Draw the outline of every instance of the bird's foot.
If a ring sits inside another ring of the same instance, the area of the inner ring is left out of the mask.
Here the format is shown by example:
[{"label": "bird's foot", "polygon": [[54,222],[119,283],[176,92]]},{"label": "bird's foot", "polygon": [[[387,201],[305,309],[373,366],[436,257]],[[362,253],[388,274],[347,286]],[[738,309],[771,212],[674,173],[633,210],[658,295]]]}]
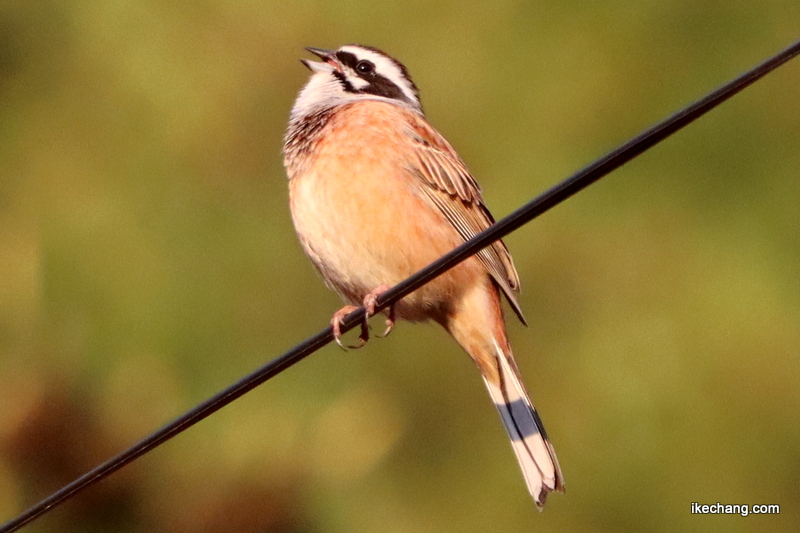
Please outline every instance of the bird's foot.
[{"label": "bird's foot", "polygon": [[[333,331],[334,340],[341,348],[346,349],[341,340],[342,333],[341,330],[341,324],[345,317],[354,311],[358,310],[358,307],[351,305],[347,305],[335,312],[331,320],[331,324]],[[359,349],[365,345],[369,338],[368,321],[368,316],[365,316],[361,324],[361,332],[359,336],[358,344],[354,345],[347,346],[352,349]]]},{"label": "bird's foot", "polygon": [[[366,295],[363,301],[364,306],[367,312],[366,316],[369,317],[375,315],[376,302],[378,297],[390,289],[393,286],[387,285],[381,285]],[[394,305],[391,305],[388,309],[388,313],[386,321],[386,328],[383,334],[379,335],[379,337],[385,337],[389,335],[395,324],[395,312]]]},{"label": "bird's foot", "polygon": [[[364,346],[369,339],[369,330],[368,319],[376,314],[376,303],[379,296],[391,288],[391,285],[381,285],[368,293],[363,300],[363,306],[367,310],[361,325],[361,331],[356,345],[347,346],[352,349],[358,349]],[[358,307],[351,305],[347,305],[335,312],[331,320],[331,324],[333,331],[334,340],[340,347],[345,348],[341,340],[341,324],[347,315],[358,309]],[[386,337],[393,329],[395,322],[395,316],[394,307],[393,305],[388,308],[388,315],[386,321],[386,330],[378,337]]]}]

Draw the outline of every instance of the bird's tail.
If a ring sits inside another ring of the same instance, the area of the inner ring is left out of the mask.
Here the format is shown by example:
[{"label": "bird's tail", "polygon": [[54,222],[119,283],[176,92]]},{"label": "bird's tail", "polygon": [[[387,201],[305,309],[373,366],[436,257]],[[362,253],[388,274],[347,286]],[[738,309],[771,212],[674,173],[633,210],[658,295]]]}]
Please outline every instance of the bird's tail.
[{"label": "bird's tail", "polygon": [[536,503],[541,511],[550,491],[564,491],[564,481],[557,458],[540,419],[523,385],[515,362],[510,352],[506,354],[496,343],[497,353],[497,365],[499,372],[499,382],[494,383],[484,375],[484,382],[500,414],[523,473],[529,491]]}]

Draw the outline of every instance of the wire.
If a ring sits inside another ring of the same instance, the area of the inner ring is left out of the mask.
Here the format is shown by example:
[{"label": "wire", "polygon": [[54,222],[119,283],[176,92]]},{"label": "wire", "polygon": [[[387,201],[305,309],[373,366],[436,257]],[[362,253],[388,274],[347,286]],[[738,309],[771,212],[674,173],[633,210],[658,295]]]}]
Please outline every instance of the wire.
[{"label": "wire", "polygon": [[[507,235],[634,158],[692,122],[800,53],[800,40],[791,46],[657,124],[553,187],[446,255],[379,296],[376,303],[378,311],[389,306],[495,241]],[[0,527],[0,533],[10,533],[19,529],[81,491],[94,484],[212,414],[233,401],[321,348],[333,340],[332,328],[328,327],[192,409],[168,424],[59,490]],[[351,330],[364,319],[365,311],[363,307],[346,316],[341,324],[342,333]]]}]

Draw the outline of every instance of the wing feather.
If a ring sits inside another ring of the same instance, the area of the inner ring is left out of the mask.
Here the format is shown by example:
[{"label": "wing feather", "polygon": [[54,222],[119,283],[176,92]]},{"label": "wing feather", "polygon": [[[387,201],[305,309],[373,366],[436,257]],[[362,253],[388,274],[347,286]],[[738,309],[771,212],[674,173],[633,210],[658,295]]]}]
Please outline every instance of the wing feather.
[{"label": "wing feather", "polygon": [[[437,208],[465,241],[480,233],[494,223],[494,219],[483,201],[480,187],[456,152],[447,141],[418,115],[409,113],[407,133],[414,142],[413,161],[409,167],[409,172],[423,183],[422,191],[426,199]],[[478,252],[477,257],[504,293],[512,308],[523,324],[527,323],[514,293],[520,291],[520,280],[508,250],[503,241],[499,240]]]}]

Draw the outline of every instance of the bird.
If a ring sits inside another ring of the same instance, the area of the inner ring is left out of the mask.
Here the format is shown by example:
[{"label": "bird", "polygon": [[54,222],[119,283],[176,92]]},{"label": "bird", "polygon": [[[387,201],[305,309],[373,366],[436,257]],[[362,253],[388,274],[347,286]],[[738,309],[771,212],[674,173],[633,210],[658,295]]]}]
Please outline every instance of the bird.
[{"label": "bird", "polygon": [[[367,309],[357,348],[369,339],[367,318],[375,314],[377,296],[495,223],[484,202],[481,188],[453,147],[425,118],[418,89],[404,64],[375,47],[352,44],[333,50],[311,47],[305,48],[321,61],[300,59],[312,73],[294,101],[282,151],[288,180],[290,212],[301,246],[326,283],[348,304],[334,314],[331,323],[336,341],[341,345],[341,321],[361,304]],[[385,336],[399,319],[414,322],[432,321],[441,325],[469,355],[477,366],[507,432],[528,489],[540,512],[550,491],[564,492],[564,480],[556,455],[539,416],[525,388],[507,336],[501,293],[522,323],[526,323],[515,294],[520,288],[520,280],[506,245],[500,239],[388,308]]]}]

